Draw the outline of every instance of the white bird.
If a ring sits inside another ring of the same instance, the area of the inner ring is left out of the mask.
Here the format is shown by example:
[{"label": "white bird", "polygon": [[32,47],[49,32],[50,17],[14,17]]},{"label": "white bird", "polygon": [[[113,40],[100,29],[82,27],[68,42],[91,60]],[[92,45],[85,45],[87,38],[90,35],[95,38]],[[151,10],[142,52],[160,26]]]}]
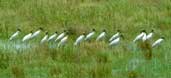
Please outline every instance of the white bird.
[{"label": "white bird", "polygon": [[138,40],[142,39],[145,34],[146,34],[146,31],[144,30],[142,30],[140,34],[132,41],[135,42]]},{"label": "white bird", "polygon": [[119,44],[121,37],[123,38],[123,35],[120,35],[120,36],[109,43],[109,46],[114,46],[118,44]]},{"label": "white bird", "polygon": [[42,39],[40,43],[43,43],[47,41],[49,36],[48,33],[49,32],[46,32],[44,37]]},{"label": "white bird", "polygon": [[154,30],[150,30],[152,31],[148,34],[146,39],[148,40],[151,39],[154,33]]},{"label": "white bird", "polygon": [[48,41],[51,41],[55,39],[57,35],[57,32],[56,32],[48,38]]},{"label": "white bird", "polygon": [[155,47],[161,44],[161,42],[163,42],[165,38],[163,37],[161,37],[161,38],[155,41],[152,45],[152,47]]},{"label": "white bird", "polygon": [[106,30],[104,29],[102,33],[97,37],[96,41],[98,41],[104,39],[106,36]]},{"label": "white bird", "polygon": [[109,42],[110,42],[115,39],[119,37],[120,35],[120,30],[117,30],[117,33],[112,36],[109,40]]},{"label": "white bird", "polygon": [[90,40],[91,39],[94,34],[95,36],[95,31],[97,30],[93,29],[92,32],[91,32],[86,36],[85,40]]},{"label": "white bird", "polygon": [[65,37],[61,39],[62,40],[58,43],[58,47],[63,46],[67,43],[68,37],[69,36],[65,36]]},{"label": "white bird", "polygon": [[18,36],[21,31],[20,29],[16,29],[18,30],[11,36],[9,40],[12,40]]},{"label": "white bird", "polygon": [[85,37],[85,33],[82,34],[82,35],[77,38],[74,44],[74,46],[76,46],[80,44],[84,39]]},{"label": "white bird", "polygon": [[27,41],[32,38],[32,36],[33,32],[31,31],[30,33],[24,36],[22,40],[23,42],[26,41]]},{"label": "white bird", "polygon": [[147,39],[147,34],[145,32],[143,38],[142,36],[142,40],[144,43]]},{"label": "white bird", "polygon": [[37,31],[33,33],[32,38],[34,38],[38,36],[40,34],[43,29],[40,27]]},{"label": "white bird", "polygon": [[64,30],[64,32],[59,35],[56,39],[55,42],[61,40],[66,34],[66,30]]}]

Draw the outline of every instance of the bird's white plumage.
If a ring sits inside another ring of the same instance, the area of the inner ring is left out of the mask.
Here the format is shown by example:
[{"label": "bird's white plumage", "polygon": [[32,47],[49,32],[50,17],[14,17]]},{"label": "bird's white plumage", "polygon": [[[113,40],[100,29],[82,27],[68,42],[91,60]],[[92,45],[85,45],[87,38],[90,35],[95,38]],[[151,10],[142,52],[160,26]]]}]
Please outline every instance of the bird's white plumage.
[{"label": "bird's white plumage", "polygon": [[112,36],[109,40],[110,42],[118,37],[119,37],[120,33],[118,32]]},{"label": "bird's white plumage", "polygon": [[85,40],[90,40],[95,33],[95,31],[94,31],[90,33],[86,36]]},{"label": "bird's white plumage", "polygon": [[146,32],[143,32],[137,36],[133,41],[133,42],[137,42],[135,41],[142,39],[145,33]]},{"label": "bird's white plumage", "polygon": [[42,43],[46,42],[48,39],[48,34],[47,34],[42,38],[41,43]]},{"label": "bird's white plumage", "polygon": [[76,39],[76,40],[74,44],[76,47],[78,45],[84,40],[85,36],[86,35],[82,35],[80,36]]},{"label": "bird's white plumage", "polygon": [[153,35],[153,32],[152,32],[148,34],[146,38],[147,38],[147,40],[151,39]]},{"label": "bird's white plumage", "polygon": [[15,38],[19,35],[20,31],[15,32],[12,36],[11,36],[9,40],[13,40]]},{"label": "bird's white plumage", "polygon": [[41,33],[41,30],[37,30],[39,31],[34,32],[32,36],[32,38],[36,37],[37,36]]},{"label": "bird's white plumage", "polygon": [[164,39],[161,38],[157,40],[152,44],[152,47],[155,47],[159,45]]},{"label": "bird's white plumage", "polygon": [[104,39],[106,35],[106,32],[102,32],[97,38],[96,41],[98,41]]},{"label": "bird's white plumage", "polygon": [[144,43],[147,39],[147,36],[145,32],[142,38],[142,40]]},{"label": "bird's white plumage", "polygon": [[120,37],[119,37],[115,39],[109,43],[109,46],[113,46],[118,44],[120,41]]},{"label": "bird's white plumage", "polygon": [[57,37],[55,41],[61,40],[65,35],[67,33],[64,32],[62,33]]},{"label": "bird's white plumage", "polygon": [[25,35],[22,40],[23,42],[28,40],[32,38],[32,33],[28,33],[30,34]]},{"label": "bird's white plumage", "polygon": [[55,33],[49,37],[48,40],[49,41],[50,41],[54,40],[57,35],[57,33]]},{"label": "bird's white plumage", "polygon": [[65,45],[68,39],[68,36],[65,36],[65,38],[64,36],[58,44],[58,47],[63,46]]}]

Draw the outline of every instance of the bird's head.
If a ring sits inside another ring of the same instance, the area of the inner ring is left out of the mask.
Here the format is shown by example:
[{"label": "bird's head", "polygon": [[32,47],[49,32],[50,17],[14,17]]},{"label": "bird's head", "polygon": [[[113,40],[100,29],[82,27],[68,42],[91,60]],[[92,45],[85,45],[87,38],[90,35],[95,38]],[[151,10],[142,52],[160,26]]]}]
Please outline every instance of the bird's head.
[{"label": "bird's head", "polygon": [[31,30],[30,33],[33,33],[33,30]]},{"label": "bird's head", "polygon": [[21,29],[19,28],[16,30],[21,32]]},{"label": "bird's head", "polygon": [[55,34],[59,33],[57,32],[56,30]]},{"label": "bird's head", "polygon": [[103,29],[103,32],[106,32],[106,29]]},{"label": "bird's head", "polygon": [[94,28],[91,30],[95,32],[97,30]]},{"label": "bird's head", "polygon": [[121,33],[121,30],[118,29],[117,32]]},{"label": "bird's head", "polygon": [[165,37],[161,37],[161,39],[165,39]]},{"label": "bird's head", "polygon": [[63,32],[67,32],[67,30],[63,30]]},{"label": "bird's head", "polygon": [[40,28],[38,29],[43,31],[43,28],[42,27],[38,27]]},{"label": "bird's head", "polygon": [[141,33],[146,33],[146,30],[141,30],[140,34]]},{"label": "bird's head", "polygon": [[45,33],[47,36],[48,32],[48,31],[46,31]]}]

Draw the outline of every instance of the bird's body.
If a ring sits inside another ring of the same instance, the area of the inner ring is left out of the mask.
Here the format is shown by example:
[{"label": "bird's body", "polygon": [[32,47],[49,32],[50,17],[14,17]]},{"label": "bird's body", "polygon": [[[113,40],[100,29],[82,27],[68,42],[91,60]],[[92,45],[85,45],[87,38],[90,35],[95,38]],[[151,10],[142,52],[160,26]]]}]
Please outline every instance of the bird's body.
[{"label": "bird's body", "polygon": [[142,40],[144,43],[147,39],[147,34],[145,32],[142,38]]},{"label": "bird's body", "polygon": [[12,40],[16,38],[19,34],[21,32],[19,28],[10,38],[9,40]]},{"label": "bird's body", "polygon": [[113,46],[118,44],[120,41],[120,37],[119,37],[115,39],[109,43],[109,46]]},{"label": "bird's body", "polygon": [[161,38],[157,40],[152,44],[152,47],[156,47],[157,46],[162,42],[164,41],[164,38]]},{"label": "bird's body", "polygon": [[32,34],[32,38],[34,38],[38,36],[41,32],[43,29],[42,28],[38,28],[40,29],[38,30]]},{"label": "bird's body", "polygon": [[110,42],[118,37],[119,37],[120,33],[121,32],[118,32],[112,36],[109,40]]},{"label": "bird's body", "polygon": [[57,32],[56,32],[48,38],[48,41],[51,41],[55,39],[57,35]]},{"label": "bird's body", "polygon": [[32,38],[33,38],[39,35],[41,31],[42,30],[37,30],[39,31],[34,32],[32,36]]},{"label": "bird's body", "polygon": [[133,42],[137,42],[135,41],[142,39],[144,37],[145,39],[144,35],[146,34],[145,31],[145,30],[141,32],[142,33],[137,36],[136,37],[133,41]]},{"label": "bird's body", "polygon": [[106,36],[106,31],[105,30],[97,37],[96,41],[98,41],[104,39]]},{"label": "bird's body", "polygon": [[95,36],[95,29],[93,29],[92,32],[91,32],[86,36],[85,40],[87,40],[87,41],[91,39],[93,36],[94,34]]},{"label": "bird's body", "polygon": [[151,39],[153,35],[153,33],[149,33],[146,38],[147,38],[147,40]]},{"label": "bird's body", "polygon": [[61,33],[56,39],[55,42],[61,40],[63,38],[65,38],[63,37],[67,34],[65,32]]},{"label": "bird's body", "polygon": [[58,44],[58,47],[63,46],[65,45],[68,39],[68,36],[65,36],[65,38],[64,36]]},{"label": "bird's body", "polygon": [[22,40],[23,42],[26,41],[27,41],[32,38],[32,34],[33,34],[31,31],[30,33],[24,36]]},{"label": "bird's body", "polygon": [[49,36],[48,37],[48,32],[46,32],[46,34],[42,39],[40,43],[43,43],[47,41]]},{"label": "bird's body", "polygon": [[154,33],[154,30],[152,30],[151,33],[148,34],[146,38],[148,40],[152,38]]},{"label": "bird's body", "polygon": [[80,36],[76,39],[76,40],[74,44],[76,47],[78,45],[84,40],[85,36],[84,34]]}]

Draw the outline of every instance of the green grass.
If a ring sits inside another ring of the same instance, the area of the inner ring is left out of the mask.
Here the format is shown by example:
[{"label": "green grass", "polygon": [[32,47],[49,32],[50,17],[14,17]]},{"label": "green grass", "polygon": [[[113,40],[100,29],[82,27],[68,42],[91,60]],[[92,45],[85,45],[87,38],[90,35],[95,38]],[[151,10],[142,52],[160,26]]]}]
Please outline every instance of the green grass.
[{"label": "green grass", "polygon": [[[3,78],[170,78],[171,76],[171,60],[170,62],[171,52],[170,53],[171,45],[171,0],[0,0],[0,73],[0,77]],[[39,45],[39,42],[43,35],[43,34],[37,39],[32,41],[28,43],[23,43],[20,41],[23,35],[34,29],[35,31],[38,27],[42,27],[51,33],[53,33],[56,31],[61,32],[65,29],[69,29],[73,34],[69,38],[70,41],[66,47],[62,48],[52,48],[47,44],[43,45]],[[73,40],[75,40],[78,35],[84,31],[87,32],[93,28],[96,28],[99,33],[103,29],[108,29],[108,37],[115,33],[117,29],[121,29],[125,37],[121,44],[113,48],[108,48],[107,43],[85,43],[79,47],[73,47],[72,44]],[[145,51],[150,51],[147,47],[143,48],[131,43],[131,42],[141,29],[145,29],[149,31],[152,29],[155,29],[155,36],[152,41],[152,42],[162,36],[166,36],[166,39],[162,45],[158,48],[152,49],[152,59],[147,59],[144,55]],[[22,28],[22,33],[18,39],[14,42],[10,42],[7,40],[12,33],[16,31],[16,28]],[[16,45],[23,48],[17,49],[16,50]]]}]

